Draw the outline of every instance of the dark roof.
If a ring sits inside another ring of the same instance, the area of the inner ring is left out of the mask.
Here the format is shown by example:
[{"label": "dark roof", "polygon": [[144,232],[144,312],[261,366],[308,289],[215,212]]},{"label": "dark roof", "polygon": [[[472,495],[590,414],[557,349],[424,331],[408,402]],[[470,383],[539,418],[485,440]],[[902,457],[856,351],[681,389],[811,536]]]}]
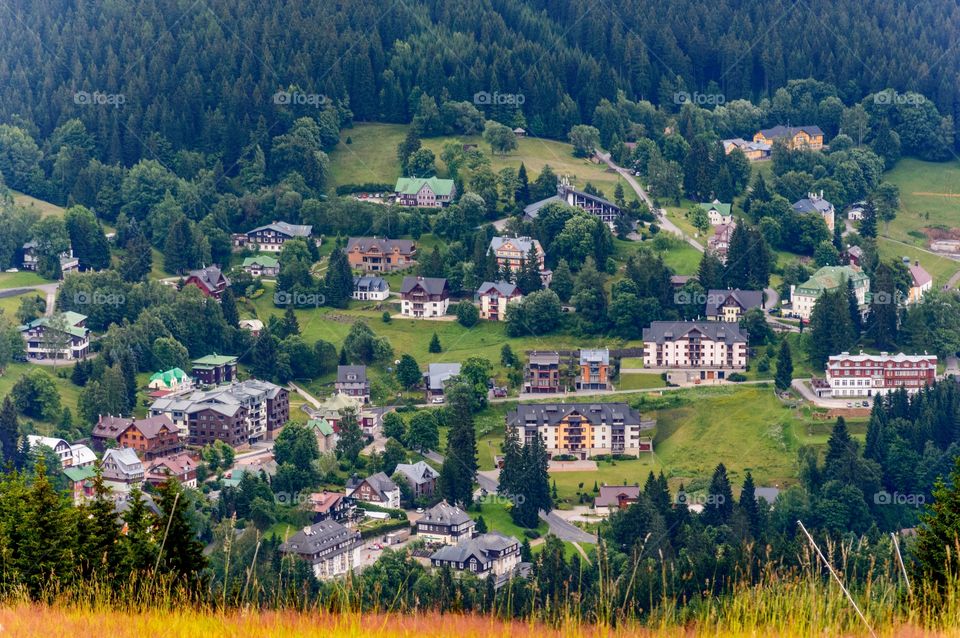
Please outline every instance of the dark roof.
[{"label": "dark roof", "polygon": [[621,496],[629,500],[637,500],[642,489],[637,485],[602,485],[594,503],[594,507],[607,507],[618,504]]},{"label": "dark roof", "polygon": [[176,431],[174,424],[165,414],[158,416],[153,416],[138,420],[135,420],[131,423],[142,433],[145,438],[150,439],[154,438],[159,435],[162,428],[166,427],[168,431]]},{"label": "dark roof", "polygon": [[649,327],[644,329],[642,337],[643,341],[661,343],[677,340],[684,337],[693,331],[697,331],[714,341],[723,341],[728,344],[747,342],[747,337],[741,330],[738,324],[730,322],[702,321],[653,321]]},{"label": "dark roof", "polygon": [[397,485],[383,472],[379,472],[364,479],[360,479],[354,476],[347,480],[346,486],[348,490],[354,490],[365,481],[376,492],[382,501],[389,501],[388,497],[386,496],[386,492],[392,492],[398,489]]},{"label": "dark roof", "polygon": [[366,366],[362,365],[340,365],[337,369],[337,383],[361,383],[366,382],[367,378],[366,370]]},{"label": "dark roof", "polygon": [[367,252],[374,248],[382,252],[393,252],[394,248],[398,249],[401,254],[411,254],[415,249],[415,242],[411,240],[378,238],[374,237],[352,237],[348,239],[347,250],[348,252],[356,248],[363,252]]},{"label": "dark roof", "polygon": [[189,272],[188,277],[193,277],[202,283],[209,290],[215,290],[218,286],[221,279],[228,285],[230,284],[229,280],[225,277],[217,266],[209,266],[199,270],[194,270]]},{"label": "dark roof", "polygon": [[524,214],[528,217],[535,219],[543,207],[555,203],[561,203],[565,204],[565,200],[558,195],[555,195],[528,205],[524,208]]},{"label": "dark roof", "polygon": [[792,209],[801,213],[817,213],[824,214],[828,213],[834,207],[829,201],[820,197],[808,197],[799,200],[792,204]]},{"label": "dark roof", "polygon": [[357,290],[377,292],[389,291],[389,286],[386,280],[381,277],[373,276],[354,276],[354,289]]},{"label": "dark roof", "polygon": [[427,483],[439,477],[439,473],[432,467],[423,461],[419,461],[413,464],[401,463],[396,466],[395,473],[400,472],[415,484],[419,485]]},{"label": "dark roof", "polygon": [[490,294],[493,289],[501,296],[510,297],[521,294],[519,288],[514,284],[506,281],[494,282],[484,281],[478,289],[478,295]]},{"label": "dark roof", "polygon": [[340,553],[360,544],[361,540],[359,532],[349,530],[338,522],[331,520],[326,520],[304,528],[292,536],[280,546],[280,551],[308,556],[331,554],[343,543],[350,543],[341,549]]},{"label": "dark roof", "polygon": [[401,294],[406,294],[415,289],[418,285],[424,289],[429,295],[441,295],[447,289],[447,280],[442,278],[405,276],[403,280],[401,290]]},{"label": "dark roof", "polygon": [[553,426],[569,415],[576,413],[593,425],[604,423],[610,424],[615,421],[621,421],[627,424],[641,424],[640,412],[625,403],[562,403],[558,404],[519,404],[517,409],[508,413],[506,419],[507,426],[522,426],[528,422]]},{"label": "dark roof", "polygon": [[461,370],[461,363],[430,363],[428,367],[427,371],[424,375],[427,388],[431,390],[443,390],[446,382],[451,378],[460,374]]},{"label": "dark roof", "polygon": [[737,303],[744,311],[758,307],[762,307],[763,299],[762,291],[734,289],[723,290],[712,289],[708,291],[706,303],[705,312],[706,317],[712,317],[720,314],[719,309],[731,299]]},{"label": "dark roof", "polygon": [[818,135],[823,136],[823,132],[817,125],[803,126],[788,126],[779,125],[768,129],[762,129],[759,131],[766,139],[772,139],[782,137],[792,137],[798,132],[803,131],[812,136]]},{"label": "dark roof", "polygon": [[431,560],[438,560],[455,563],[465,563],[470,557],[475,556],[484,563],[489,563],[491,558],[487,555],[491,552],[501,553],[514,546],[519,545],[519,541],[514,537],[510,537],[494,532],[481,535],[475,538],[462,541],[456,545],[448,545],[441,548],[431,556]]},{"label": "dark roof", "polygon": [[472,519],[465,511],[458,507],[450,505],[444,500],[433,507],[428,509],[418,521],[419,522],[446,525],[457,525],[470,522]]},{"label": "dark roof", "polygon": [[297,225],[282,221],[255,228],[246,234],[249,234],[265,230],[272,230],[286,235],[292,237],[309,237],[312,231],[312,225]]}]

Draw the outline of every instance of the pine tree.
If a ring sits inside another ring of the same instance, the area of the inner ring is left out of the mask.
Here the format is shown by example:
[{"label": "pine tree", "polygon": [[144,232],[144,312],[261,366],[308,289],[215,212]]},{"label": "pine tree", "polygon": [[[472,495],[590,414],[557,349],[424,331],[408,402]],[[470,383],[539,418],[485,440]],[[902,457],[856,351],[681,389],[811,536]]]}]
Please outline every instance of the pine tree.
[{"label": "pine tree", "polygon": [[82,566],[86,574],[110,579],[120,567],[122,557],[119,551],[120,528],[117,524],[114,502],[110,495],[110,489],[103,480],[102,468],[98,466],[93,481],[94,498],[86,507],[90,515],[86,517],[85,546],[79,549],[85,555],[87,564]]},{"label": "pine tree", "polygon": [[153,253],[150,243],[137,226],[130,238],[124,245],[124,253],[120,260],[119,271],[124,281],[129,282],[142,281],[152,269],[153,263]]},{"label": "pine tree", "polygon": [[523,466],[522,445],[516,428],[507,427],[502,448],[503,454],[503,466],[500,473],[498,487],[498,493],[504,496],[510,496],[518,493],[524,470]]},{"label": "pine tree", "polygon": [[364,446],[364,442],[363,433],[358,420],[357,414],[352,409],[348,409],[343,412],[341,416],[339,437],[336,446],[336,453],[338,458],[345,459],[352,465],[356,463]]},{"label": "pine tree", "polygon": [[269,331],[265,330],[258,336],[251,353],[251,371],[254,376],[263,379],[270,379],[274,377],[275,369],[277,361],[277,349],[276,338]]},{"label": "pine tree", "polygon": [[16,409],[9,395],[3,399],[2,407],[0,405],[0,463],[5,465],[10,464],[14,469],[22,468],[22,459],[20,455],[20,440],[19,423]]},{"label": "pine tree", "polygon": [[711,251],[705,251],[700,261],[698,268],[697,279],[705,291],[714,290],[723,288],[724,280],[724,268],[723,264],[717,256]]},{"label": "pine tree", "polygon": [[844,417],[838,417],[828,441],[827,451],[825,455],[823,473],[827,480],[836,480],[846,485],[856,485],[860,479],[860,462],[857,442],[850,436]]},{"label": "pine tree", "polygon": [[530,191],[527,171],[523,162],[522,161],[517,174],[518,184],[514,196],[516,204],[521,207],[524,206],[530,202]]},{"label": "pine tree", "polygon": [[300,335],[300,327],[296,316],[292,307],[288,305],[283,317],[282,322],[284,338],[295,335]]},{"label": "pine tree", "polygon": [[41,455],[34,468],[32,485],[29,489],[24,514],[22,533],[17,551],[12,554],[11,561],[13,568],[18,571],[31,594],[37,596],[53,583],[65,584],[70,582],[76,572],[73,560],[76,550],[77,534],[73,513],[66,503],[64,498],[49,481],[45,461]]},{"label": "pine tree", "polygon": [[428,352],[433,353],[438,353],[442,352],[442,347],[438,335],[434,332],[428,347]]},{"label": "pine tree", "polygon": [[189,220],[184,217],[180,217],[171,226],[164,245],[164,269],[171,274],[182,274],[194,265],[194,240]]},{"label": "pine tree", "polygon": [[448,421],[451,425],[448,437],[446,455],[440,473],[440,491],[448,503],[461,506],[468,506],[472,501],[473,485],[478,467],[476,437],[472,411],[474,402],[473,389],[465,383],[459,383],[447,388],[448,414]]},{"label": "pine tree", "polygon": [[712,477],[708,493],[708,500],[703,509],[701,517],[705,525],[717,527],[729,523],[733,510],[734,503],[731,486],[724,463],[719,463]]},{"label": "pine tree", "polygon": [[229,327],[237,328],[239,323],[239,314],[234,293],[229,286],[221,296],[220,304],[224,320]]},{"label": "pine tree", "polygon": [[859,228],[859,234],[865,238],[877,238],[877,216],[875,204],[869,197],[864,206],[863,213]]},{"label": "pine tree", "polygon": [[923,582],[932,582],[943,591],[951,580],[955,581],[960,574],[960,549],[958,541],[960,537],[960,456],[954,460],[954,466],[948,483],[939,477],[935,482],[933,492],[933,501],[920,516],[921,524],[917,529],[917,541],[913,552],[917,559],[917,575]]},{"label": "pine tree", "polygon": [[743,483],[740,496],[739,507],[749,524],[751,534],[754,539],[759,539],[762,531],[761,525],[762,523],[759,505],[756,499],[755,487],[751,472],[748,469]]},{"label": "pine tree", "polygon": [[875,347],[882,350],[891,350],[895,345],[899,335],[899,318],[898,293],[893,270],[887,263],[882,263],[876,268],[872,282],[872,296],[870,306],[867,333],[868,338],[872,341]]},{"label": "pine tree", "polygon": [[160,484],[157,489],[157,504],[160,510],[157,527],[158,534],[162,528],[159,565],[162,573],[168,575],[190,587],[195,587],[201,585],[201,574],[206,565],[206,558],[203,553],[203,544],[198,540],[187,513],[190,506],[189,498],[184,492],[178,481],[170,479]]},{"label": "pine tree", "polygon": [[847,302],[850,315],[850,320],[853,333],[859,337],[862,329],[862,319],[859,305],[852,280],[848,279],[846,287]]},{"label": "pine tree", "polygon": [[789,343],[785,337],[781,341],[780,348],[778,354],[775,381],[776,388],[780,391],[783,392],[789,389],[792,383],[793,377],[793,366],[791,349]]},{"label": "pine tree", "polygon": [[330,257],[329,264],[324,279],[324,286],[325,304],[337,308],[346,308],[353,294],[353,276],[347,255],[342,249],[336,248]]}]

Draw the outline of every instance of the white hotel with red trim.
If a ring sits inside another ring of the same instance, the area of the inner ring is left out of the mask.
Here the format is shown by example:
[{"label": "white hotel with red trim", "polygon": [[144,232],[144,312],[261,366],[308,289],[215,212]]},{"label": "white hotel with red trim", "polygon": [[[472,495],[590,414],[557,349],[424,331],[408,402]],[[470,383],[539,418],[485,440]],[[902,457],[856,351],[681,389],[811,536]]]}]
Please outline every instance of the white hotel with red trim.
[{"label": "white hotel with red trim", "polygon": [[910,395],[932,383],[936,380],[937,357],[933,355],[908,355],[901,353],[892,355],[884,352],[879,355],[864,354],[852,355],[847,352],[829,357],[826,370],[826,380],[831,390],[831,396],[835,398],[858,397],[875,397],[904,387]]}]

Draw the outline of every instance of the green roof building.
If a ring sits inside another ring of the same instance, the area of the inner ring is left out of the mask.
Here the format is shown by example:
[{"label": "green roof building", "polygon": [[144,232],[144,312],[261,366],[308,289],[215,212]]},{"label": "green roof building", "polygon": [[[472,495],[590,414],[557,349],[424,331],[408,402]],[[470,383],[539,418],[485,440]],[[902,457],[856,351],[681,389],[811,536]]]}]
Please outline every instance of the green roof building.
[{"label": "green roof building", "polygon": [[218,385],[222,383],[231,383],[237,380],[237,370],[238,356],[220,355],[215,353],[200,358],[192,362],[192,376],[202,385]]},{"label": "green roof building", "polygon": [[248,257],[243,260],[242,269],[247,272],[256,276],[263,274],[270,275],[276,275],[279,271],[280,267],[279,260],[273,257],[262,255],[256,255],[258,256]]},{"label": "green roof building", "polygon": [[192,382],[189,376],[181,369],[177,367],[165,371],[154,373],[149,380],[148,387],[158,390],[174,390],[179,389]]},{"label": "green roof building", "polygon": [[821,268],[813,274],[810,279],[798,286],[791,287],[792,315],[808,321],[818,298],[825,292],[833,291],[846,286],[848,281],[853,283],[854,292],[859,305],[863,306],[867,304],[870,284],[869,279],[862,271],[850,266],[827,266]]},{"label": "green roof building", "polygon": [[395,191],[398,203],[404,206],[431,207],[441,207],[452,202],[456,194],[456,188],[453,180],[434,177],[426,178],[408,178],[400,177],[396,183]]}]

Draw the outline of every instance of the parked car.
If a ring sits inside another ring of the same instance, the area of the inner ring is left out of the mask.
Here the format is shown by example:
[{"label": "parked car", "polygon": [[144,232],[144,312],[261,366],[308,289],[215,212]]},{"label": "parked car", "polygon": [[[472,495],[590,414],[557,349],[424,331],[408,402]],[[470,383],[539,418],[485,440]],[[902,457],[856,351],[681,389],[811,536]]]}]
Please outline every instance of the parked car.
[{"label": "parked car", "polygon": [[853,407],[853,403],[851,402],[847,402],[846,406],[847,408],[851,408]]},{"label": "parked car", "polygon": [[440,396],[439,396],[431,398],[431,403],[434,404],[443,404],[444,402],[444,397]]}]

